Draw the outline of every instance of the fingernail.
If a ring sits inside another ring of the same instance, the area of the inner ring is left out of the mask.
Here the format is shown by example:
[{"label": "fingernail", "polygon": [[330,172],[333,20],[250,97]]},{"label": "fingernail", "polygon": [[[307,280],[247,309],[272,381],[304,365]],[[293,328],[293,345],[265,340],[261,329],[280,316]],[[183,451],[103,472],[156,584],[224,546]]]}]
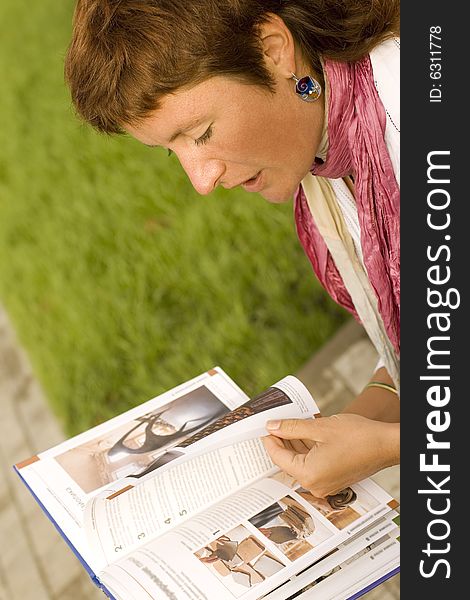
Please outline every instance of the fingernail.
[{"label": "fingernail", "polygon": [[266,423],[266,428],[269,430],[276,430],[280,428],[281,421],[279,420],[271,420]]}]

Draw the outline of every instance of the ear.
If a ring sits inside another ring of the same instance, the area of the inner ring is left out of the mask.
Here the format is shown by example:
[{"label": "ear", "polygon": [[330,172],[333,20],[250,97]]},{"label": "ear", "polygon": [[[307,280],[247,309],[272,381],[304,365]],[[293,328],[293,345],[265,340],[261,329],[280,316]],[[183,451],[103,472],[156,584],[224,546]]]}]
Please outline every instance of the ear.
[{"label": "ear", "polygon": [[291,74],[296,71],[296,46],[292,34],[282,19],[273,13],[269,13],[266,20],[260,25],[260,36],[266,61],[268,68],[283,77],[291,78]]}]

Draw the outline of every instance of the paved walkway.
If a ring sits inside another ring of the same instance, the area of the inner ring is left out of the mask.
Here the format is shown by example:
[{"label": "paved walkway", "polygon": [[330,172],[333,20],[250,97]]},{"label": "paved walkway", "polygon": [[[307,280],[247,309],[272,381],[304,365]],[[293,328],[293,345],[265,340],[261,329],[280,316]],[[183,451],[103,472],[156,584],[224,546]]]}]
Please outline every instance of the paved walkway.
[{"label": "paved walkway", "polygon": [[[12,465],[63,440],[64,436],[49,409],[39,386],[33,376],[26,356],[18,345],[5,313],[0,306],[0,470],[0,600],[92,600],[105,598],[94,586],[78,561],[37,505],[12,469]],[[341,405],[360,391],[371,373],[376,361],[375,353],[360,327],[350,321],[337,334],[298,374],[312,392],[323,413],[327,415],[338,411]],[[399,598],[399,577],[397,576],[363,597],[367,600],[394,600]],[[391,468],[381,473],[376,480],[399,500],[399,468]]]}]

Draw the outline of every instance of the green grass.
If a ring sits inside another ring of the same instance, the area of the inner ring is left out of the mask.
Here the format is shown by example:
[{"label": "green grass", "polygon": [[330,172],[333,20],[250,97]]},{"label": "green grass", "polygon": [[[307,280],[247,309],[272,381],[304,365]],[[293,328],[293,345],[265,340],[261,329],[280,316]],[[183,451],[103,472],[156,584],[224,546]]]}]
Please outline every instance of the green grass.
[{"label": "green grass", "polygon": [[291,205],[271,206],[258,196],[221,190],[203,199],[192,190],[177,161],[158,149],[149,149],[128,138],[104,138],[79,123],[73,115],[63,80],[63,59],[70,32],[72,2],[63,0],[25,3],[3,0],[0,6],[0,71],[2,75],[0,110],[0,298],[10,316],[48,398],[68,434],[79,432],[151,397],[215,365],[220,365],[250,394],[255,394],[277,379],[299,368],[346,318],[318,286],[295,235]]}]

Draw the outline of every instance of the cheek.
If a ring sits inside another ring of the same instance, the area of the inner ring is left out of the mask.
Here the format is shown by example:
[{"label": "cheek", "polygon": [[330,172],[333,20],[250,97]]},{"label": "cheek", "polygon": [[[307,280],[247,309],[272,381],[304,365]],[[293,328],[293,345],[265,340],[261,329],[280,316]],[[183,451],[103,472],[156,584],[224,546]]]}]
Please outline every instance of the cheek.
[{"label": "cheek", "polygon": [[290,151],[286,146],[284,141],[277,132],[272,132],[266,127],[257,127],[247,131],[246,135],[243,139],[239,141],[238,149],[239,155],[243,162],[248,162],[267,169],[270,168],[283,169],[288,167],[288,160],[290,155]]},{"label": "cheek", "polygon": [[298,168],[299,153],[298,140],[298,133],[296,129],[296,123],[284,117],[284,111],[277,105],[262,103],[256,103],[251,106],[249,114],[246,111],[246,107],[240,111],[237,118],[231,118],[229,127],[220,132],[221,138],[217,140],[217,144],[226,149],[231,161],[249,165],[255,165],[263,168],[292,169]]},{"label": "cheek", "polygon": [[245,123],[230,135],[225,141],[225,143],[229,144],[242,162],[244,162],[248,159],[255,159],[260,158],[266,151],[267,144],[266,135],[262,129],[255,124]]},{"label": "cheek", "polygon": [[258,162],[263,163],[267,159],[275,154],[272,150],[278,146],[277,139],[279,136],[279,128],[273,118],[270,111],[266,111],[266,105],[258,102],[251,105],[249,112],[246,111],[246,105],[241,109],[237,118],[232,118],[230,126],[227,131],[227,139],[223,140],[227,143],[231,142],[232,147],[239,153],[240,159],[244,162],[249,158]]}]

